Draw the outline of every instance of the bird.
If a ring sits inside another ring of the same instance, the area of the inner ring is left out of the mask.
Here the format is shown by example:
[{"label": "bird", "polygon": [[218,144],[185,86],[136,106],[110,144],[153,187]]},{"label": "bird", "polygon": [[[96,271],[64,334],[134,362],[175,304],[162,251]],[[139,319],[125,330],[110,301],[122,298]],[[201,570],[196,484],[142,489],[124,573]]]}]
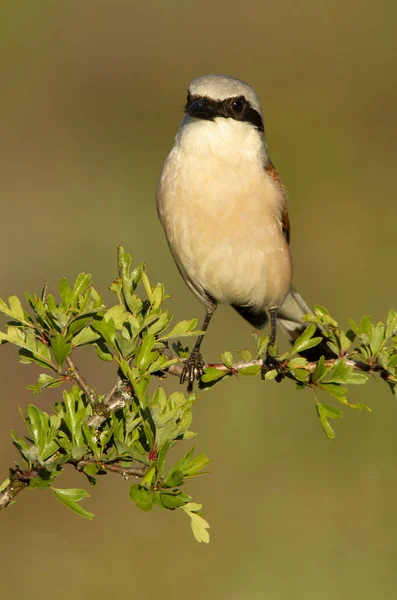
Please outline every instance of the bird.
[{"label": "bird", "polygon": [[[260,100],[255,90],[244,81],[228,75],[209,74],[195,78],[189,84],[183,120],[161,171],[156,190],[157,210],[171,253],[186,284],[206,308],[202,330],[184,366],[180,380],[192,390],[194,381],[202,378],[205,364],[201,352],[201,344],[213,314],[219,304],[231,305],[253,328],[263,329],[270,319],[271,328],[267,356],[263,363],[262,376],[271,368],[278,367],[274,354],[278,321],[292,344],[307,326],[301,318],[311,311],[292,284],[293,267],[290,245],[290,227],[287,195],[280,176],[269,155]],[[320,345],[320,352],[327,354],[325,340]]]}]

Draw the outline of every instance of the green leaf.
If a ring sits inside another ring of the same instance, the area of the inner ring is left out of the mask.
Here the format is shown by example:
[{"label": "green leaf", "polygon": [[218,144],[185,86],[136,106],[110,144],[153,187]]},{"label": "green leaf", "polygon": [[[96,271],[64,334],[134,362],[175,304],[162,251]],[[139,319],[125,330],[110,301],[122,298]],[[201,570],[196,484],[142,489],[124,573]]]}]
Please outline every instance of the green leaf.
[{"label": "green leaf", "polygon": [[42,367],[48,368],[56,370],[55,366],[51,362],[41,355],[25,348],[21,348],[18,353],[21,358],[21,363],[29,363],[34,362]]},{"label": "green leaf", "polygon": [[335,433],[329,422],[327,418],[326,411],[322,409],[323,405],[317,401],[316,406],[318,415],[324,432],[329,440],[331,440],[335,438]]},{"label": "green leaf", "polygon": [[365,373],[354,371],[352,368],[352,370],[349,374],[346,381],[347,384],[364,384],[368,381],[368,377]]},{"label": "green leaf", "polygon": [[38,446],[42,446],[44,442],[44,433],[42,429],[42,422],[39,409],[35,405],[30,404],[27,410],[29,421],[28,427],[34,441]]},{"label": "green leaf", "polygon": [[138,484],[134,484],[130,486],[130,497],[142,511],[150,511],[154,505],[155,499],[154,493],[150,490]]},{"label": "green leaf", "polygon": [[73,460],[78,460],[82,459],[85,454],[89,451],[89,449],[87,445],[82,445],[84,446],[74,446],[72,449],[71,455]]},{"label": "green leaf", "polygon": [[337,399],[344,404],[347,404],[346,396],[348,391],[347,388],[343,387],[336,383],[328,383],[322,382],[318,385],[321,389]]},{"label": "green leaf", "polygon": [[327,381],[334,383],[346,383],[350,373],[352,369],[347,366],[343,358],[340,358],[335,364],[332,368],[327,377]]},{"label": "green leaf", "polygon": [[147,335],[143,340],[141,346],[136,355],[135,362],[138,367],[141,371],[145,369],[159,354],[156,352],[152,352],[153,347],[155,343],[155,337],[152,335]]},{"label": "green leaf", "polygon": [[66,342],[65,338],[61,334],[57,333],[51,337],[50,343],[57,363],[60,368],[61,368],[65,360],[70,353],[71,349],[71,344]]},{"label": "green leaf", "polygon": [[141,279],[145,289],[146,293],[151,304],[153,300],[152,295],[152,291],[150,283],[145,271],[146,268],[144,264],[142,270],[141,275]]},{"label": "green leaf", "polygon": [[64,308],[67,309],[70,307],[73,297],[73,292],[70,285],[68,280],[64,277],[60,280],[59,289],[60,295]]},{"label": "green leaf", "polygon": [[250,365],[250,366],[239,369],[238,373],[244,376],[254,376],[261,372],[261,366],[259,365]]},{"label": "green leaf", "polygon": [[196,512],[202,508],[201,505],[194,503],[189,503],[181,507],[191,519],[191,526],[193,534],[195,538],[198,542],[209,543],[210,539],[208,530],[210,526],[206,520]]},{"label": "green leaf", "polygon": [[188,463],[188,464],[183,470],[185,477],[192,477],[197,475],[201,473],[203,469],[210,461],[204,453],[201,453]]},{"label": "green leaf", "polygon": [[92,318],[96,315],[100,314],[103,308],[93,308],[90,312],[86,313],[80,314],[70,320],[68,325],[67,332],[67,338],[69,341],[71,337],[75,337],[85,327],[89,328],[91,324]]},{"label": "green leaf", "polygon": [[92,326],[104,339],[107,343],[114,347],[115,343],[116,329],[114,321],[110,317],[107,321],[103,316],[98,315],[94,317],[92,322]]},{"label": "green leaf", "polygon": [[314,309],[315,315],[319,318],[321,322],[325,324],[336,328],[338,325],[337,321],[332,318],[326,308],[320,305],[314,305]]},{"label": "green leaf", "polygon": [[392,355],[388,363],[388,367],[393,368],[397,366],[397,353],[393,355]]},{"label": "green leaf", "polygon": [[347,365],[343,358],[340,358],[335,364],[332,368],[327,375],[327,382],[323,383],[332,383],[361,384],[366,383],[368,378],[365,373],[355,372],[353,367]]},{"label": "green leaf", "polygon": [[376,326],[373,327],[370,339],[370,345],[373,356],[377,355],[384,341],[385,336],[384,325],[382,322],[378,322]]},{"label": "green leaf", "polygon": [[156,500],[157,504],[163,508],[171,510],[184,506],[192,498],[184,493],[178,489],[179,490],[168,491],[164,491],[164,490],[156,495]]},{"label": "green leaf", "polygon": [[226,376],[228,373],[223,372],[225,371],[219,371],[221,370],[211,367],[205,369],[204,374],[201,379],[204,382],[211,382]]},{"label": "green leaf", "polygon": [[163,336],[158,339],[161,341],[172,338],[180,337],[195,336],[199,335],[203,333],[202,331],[195,331],[194,329],[197,324],[197,319],[190,320],[183,320],[176,324],[174,328],[170,332]]},{"label": "green leaf", "polygon": [[171,359],[167,361],[165,356],[163,355],[151,365],[148,370],[149,373],[152,373],[163,370],[168,369],[168,367],[181,362],[179,358]]},{"label": "green leaf", "polygon": [[348,319],[349,325],[351,329],[357,337],[358,334],[359,336],[359,328],[358,324],[352,319],[350,318]]},{"label": "green leaf", "polygon": [[[83,432],[83,424],[90,413],[91,410],[89,406],[85,406],[81,401],[81,391],[75,385],[70,392],[65,390],[63,394],[65,410],[63,417],[65,423],[71,433],[74,444],[81,446],[85,445],[85,438]],[[90,433],[92,436],[94,432],[91,429]],[[87,440],[88,445],[91,440]]]},{"label": "green leaf", "polygon": [[90,327],[83,327],[77,335],[73,336],[71,343],[73,348],[84,345],[89,344],[99,339],[101,336]]},{"label": "green leaf", "polygon": [[10,481],[9,476],[7,479],[3,481],[0,485],[0,494],[10,483]]},{"label": "green leaf", "polygon": [[118,249],[118,259],[119,271],[122,284],[122,295],[125,303],[131,313],[135,315],[139,313],[142,307],[142,301],[137,302],[137,297],[133,295],[133,293],[141,279],[143,265],[138,265],[130,274],[131,259],[131,255],[125,252],[123,247],[119,246]]},{"label": "green leaf", "polygon": [[47,374],[40,374],[38,378],[38,383],[35,385],[33,384],[25,386],[32,391],[34,395],[39,395],[43,388],[53,388],[63,384],[65,379],[57,379]]},{"label": "green leaf", "polygon": [[269,336],[265,336],[263,337],[256,334],[254,334],[255,340],[256,338],[257,352],[257,359],[258,359],[262,358],[265,354],[266,353],[270,338]]},{"label": "green leaf", "polygon": [[386,332],[385,336],[387,340],[397,333],[397,312],[393,309],[391,309],[388,314],[386,325]]},{"label": "green leaf", "polygon": [[165,460],[171,444],[170,440],[166,440],[162,446],[159,450],[157,458],[157,470],[159,474],[159,477],[162,477],[165,463]]},{"label": "green leaf", "polygon": [[231,352],[227,351],[226,351],[221,355],[222,361],[228,368],[231,368],[233,364],[233,356]]},{"label": "green leaf", "polygon": [[[70,320],[70,316],[63,307],[61,304],[57,308],[56,304],[52,309],[48,305],[49,310],[48,315],[48,320],[54,324],[55,328],[59,330],[59,331],[64,330],[67,326]],[[53,298],[53,296],[49,294],[48,299]],[[55,329],[52,326],[51,329]]]},{"label": "green leaf", "polygon": [[303,369],[298,369],[300,368],[292,370],[292,373],[299,382],[308,382],[310,379],[310,373],[307,371]]},{"label": "green leaf", "polygon": [[339,333],[340,343],[341,349],[345,355],[348,352],[356,336],[355,336],[354,332],[350,329],[345,333],[344,331],[340,330]]},{"label": "green leaf", "polygon": [[248,350],[244,349],[236,351],[240,354],[241,358],[241,360],[245,362],[248,362],[252,360],[252,353]]},{"label": "green leaf", "polygon": [[50,487],[56,477],[56,473],[51,473],[45,472],[46,477],[45,475],[44,477],[38,476],[32,478],[29,482],[29,488],[32,489],[44,489]]},{"label": "green leaf", "polygon": [[97,475],[99,471],[99,467],[95,464],[93,463],[91,464],[85,465],[83,471],[86,475],[91,476]]},{"label": "green leaf", "polygon": [[124,305],[115,305],[105,312],[104,317],[107,323],[111,319],[114,321],[115,327],[118,331],[122,328],[123,324],[127,319],[127,313],[125,309]]},{"label": "green leaf", "polygon": [[77,306],[77,302],[80,295],[90,286],[92,278],[91,274],[80,273],[77,277],[73,289],[73,293],[71,305]]},{"label": "green leaf", "polygon": [[276,369],[272,369],[270,370],[265,372],[264,377],[265,380],[272,380],[276,378],[278,374],[277,370]]},{"label": "green leaf", "polygon": [[147,328],[147,333],[155,335],[164,330],[169,324],[171,319],[170,318],[167,311],[163,311],[156,319],[156,320],[149,325],[145,325]]},{"label": "green leaf", "polygon": [[96,353],[98,357],[99,358],[104,361],[110,362],[113,360],[113,356],[111,352],[108,349],[106,345],[102,342],[98,342],[94,344],[95,346]]},{"label": "green leaf", "polygon": [[301,352],[317,345],[322,341],[322,337],[312,337],[316,331],[316,324],[310,324],[305,330],[297,339],[293,345],[291,350],[290,355]]},{"label": "green leaf", "polygon": [[152,292],[152,298],[151,303],[154,310],[160,306],[163,299],[164,294],[164,290],[163,285],[158,283],[153,289]]},{"label": "green leaf", "polygon": [[319,360],[315,369],[312,374],[312,380],[314,381],[318,381],[322,379],[325,375],[327,373],[327,369],[325,365],[325,360],[324,356],[321,356]]},{"label": "green leaf", "polygon": [[3,299],[0,299],[0,312],[7,316],[12,317],[13,317],[12,311],[9,309],[6,303]]},{"label": "green leaf", "polygon": [[288,362],[288,367],[292,369],[297,368],[303,367],[307,365],[307,361],[308,362],[306,358],[300,356],[296,356],[298,357],[295,357]]},{"label": "green leaf", "polygon": [[154,464],[152,467],[150,467],[142,478],[142,486],[148,486],[148,487],[154,484],[156,480],[156,469]]},{"label": "green leaf", "polygon": [[171,469],[167,475],[164,481],[164,485],[168,487],[176,487],[182,485],[184,481],[184,474],[182,470],[176,469]]},{"label": "green leaf", "polygon": [[80,516],[91,520],[95,515],[87,511],[78,504],[83,498],[91,496],[85,490],[73,488],[69,489],[64,489],[50,488],[53,490],[55,497],[67,507],[72,510]]},{"label": "green leaf", "polygon": [[388,385],[390,390],[393,395],[393,396],[397,397],[397,384],[395,381],[388,379],[387,378],[386,382]]},{"label": "green leaf", "polygon": [[342,410],[330,405],[318,402],[317,403],[317,407],[320,412],[328,418],[339,419],[343,417],[343,413]]},{"label": "green leaf", "polygon": [[365,343],[369,344],[373,326],[371,322],[370,318],[368,315],[364,315],[361,320],[358,329],[358,334],[357,334]]},{"label": "green leaf", "polygon": [[18,297],[16,296],[10,296],[8,299],[12,316],[17,320],[22,321],[26,320],[25,319],[25,314],[20,301]]}]

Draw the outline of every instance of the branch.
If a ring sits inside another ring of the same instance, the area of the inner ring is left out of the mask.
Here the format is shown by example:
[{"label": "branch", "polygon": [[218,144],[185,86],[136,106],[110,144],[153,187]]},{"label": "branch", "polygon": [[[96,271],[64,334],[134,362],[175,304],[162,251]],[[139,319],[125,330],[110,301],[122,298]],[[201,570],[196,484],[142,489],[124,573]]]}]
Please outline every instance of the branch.
[{"label": "branch", "polygon": [[69,355],[66,360],[70,370],[70,375],[77,383],[86,396],[92,408],[94,413],[87,421],[87,422],[90,427],[97,428],[109,417],[110,413],[124,407],[125,401],[121,396],[114,397],[122,392],[123,384],[122,380],[118,377],[115,383],[106,395],[103,402],[98,402],[97,398],[95,394],[84,377],[80,373],[72,358]]},{"label": "branch", "polygon": [[0,491],[0,510],[6,508],[9,504],[13,503],[14,499],[19,492],[28,487],[29,483],[27,480],[21,479],[19,473],[13,469],[10,469],[9,482],[5,488]]},{"label": "branch", "polygon": [[[262,359],[253,359],[249,361],[240,361],[233,364],[229,367],[222,363],[207,363],[204,365],[204,369],[210,368],[233,375],[237,374],[241,370],[253,366],[258,366],[262,367],[264,360]],[[364,363],[341,357],[327,360],[324,363],[326,367],[333,367],[342,358],[347,366],[366,372],[383,370],[377,365],[370,367]],[[179,377],[181,376],[183,368],[183,364],[187,359],[181,359],[182,363],[178,364],[172,365],[165,370],[172,375]],[[304,365],[299,365],[299,368],[312,373],[316,368],[318,363],[315,361],[313,362],[308,362]],[[286,360],[279,365],[283,368],[287,368],[288,364]]]},{"label": "branch", "polygon": [[96,403],[95,408],[95,414],[90,417],[87,421],[88,425],[93,428],[97,428],[109,417],[110,413],[124,407],[126,399],[125,385],[121,378],[117,377],[116,381],[105,397],[102,403]]},{"label": "branch", "polygon": [[[29,482],[33,477],[37,475],[37,471],[33,470],[30,472],[23,472],[18,470],[10,469],[10,473],[9,478],[4,482],[8,484],[0,492],[0,510],[2,510],[14,502],[14,500],[18,493],[29,487]],[[104,462],[91,459],[77,461],[67,461],[63,466],[70,464],[74,466],[77,470],[82,471],[86,465],[95,465],[102,471],[110,471],[122,475],[126,480],[129,476],[144,477],[147,471],[147,467],[125,467],[118,462],[108,464]]]},{"label": "branch", "polygon": [[82,471],[86,465],[93,465],[97,466],[100,470],[105,471],[111,471],[120,474],[125,478],[129,476],[144,477],[147,471],[147,468],[141,467],[125,467],[119,463],[108,463],[91,459],[84,460],[83,459],[74,464],[77,470]]},{"label": "branch", "polygon": [[80,373],[78,369],[69,355],[66,359],[68,365],[71,372],[71,377],[73,377],[81,389],[85,394],[89,402],[95,411],[98,402],[96,396],[92,389],[89,386],[86,380]]},{"label": "branch", "polygon": [[112,387],[106,395],[103,401],[103,403],[107,405],[111,404],[113,398],[117,393],[121,391],[121,386],[122,388],[123,383],[120,377],[117,377],[116,381]]}]

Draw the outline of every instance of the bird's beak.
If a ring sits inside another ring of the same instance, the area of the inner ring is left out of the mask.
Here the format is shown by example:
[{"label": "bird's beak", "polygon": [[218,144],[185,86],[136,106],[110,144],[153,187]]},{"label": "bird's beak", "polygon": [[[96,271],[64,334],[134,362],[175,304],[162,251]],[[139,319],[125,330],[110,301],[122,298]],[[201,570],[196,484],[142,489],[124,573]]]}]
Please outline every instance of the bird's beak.
[{"label": "bird's beak", "polygon": [[216,109],[209,101],[204,98],[194,100],[186,106],[186,113],[191,117],[199,119],[210,120],[214,120],[217,115]]}]

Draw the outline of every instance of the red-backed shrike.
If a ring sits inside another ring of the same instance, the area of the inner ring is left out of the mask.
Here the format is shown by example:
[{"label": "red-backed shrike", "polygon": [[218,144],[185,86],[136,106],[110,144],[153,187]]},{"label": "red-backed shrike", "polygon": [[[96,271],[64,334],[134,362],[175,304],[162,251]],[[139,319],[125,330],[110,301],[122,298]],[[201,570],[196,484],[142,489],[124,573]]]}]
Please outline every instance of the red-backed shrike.
[{"label": "red-backed shrike", "polygon": [[[184,118],[175,139],[175,143],[164,164],[157,187],[157,201],[158,211],[172,254],[185,282],[205,306],[206,314],[202,329],[206,330],[217,304],[229,304],[253,326],[260,329],[264,327],[270,314],[271,330],[269,349],[275,344],[277,319],[293,342],[307,325],[300,318],[311,310],[292,286],[292,259],[289,245],[290,231],[287,198],[281,179],[269,156],[265,135],[261,105],[255,90],[244,82],[233,77],[218,75],[207,75],[193,79],[189,86]],[[181,382],[187,380],[190,390],[195,379],[201,379],[204,363],[200,350],[202,335],[197,340],[183,371]]]}]

